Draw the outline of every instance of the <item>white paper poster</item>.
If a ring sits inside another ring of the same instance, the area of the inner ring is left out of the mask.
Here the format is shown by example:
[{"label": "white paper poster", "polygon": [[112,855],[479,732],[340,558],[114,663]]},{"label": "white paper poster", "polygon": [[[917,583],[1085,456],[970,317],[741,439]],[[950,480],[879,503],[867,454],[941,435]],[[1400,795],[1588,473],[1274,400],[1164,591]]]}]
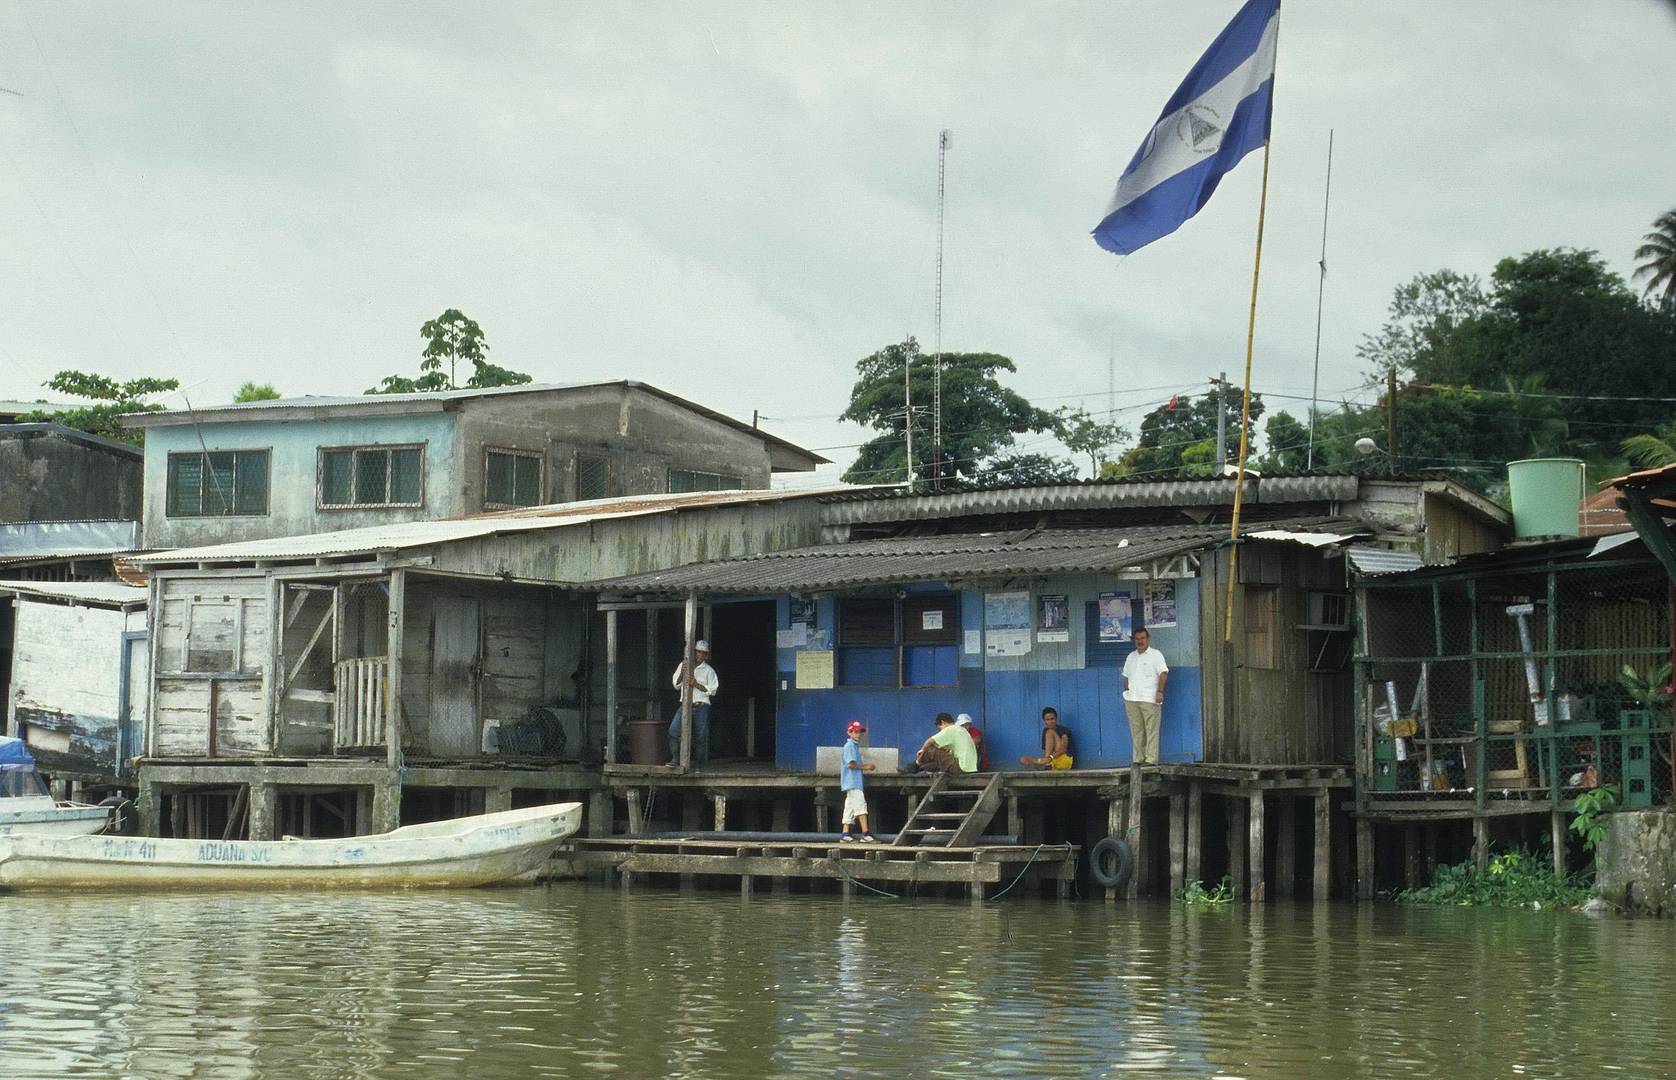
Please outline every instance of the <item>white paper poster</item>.
[{"label": "white paper poster", "polygon": [[944,623],[944,612],[940,610],[927,610],[922,612],[922,630],[942,630]]},{"label": "white paper poster", "polygon": [[809,625],[802,623],[796,623],[789,628],[778,630],[776,634],[776,644],[778,648],[802,648],[808,643],[809,633]]},{"label": "white paper poster", "polygon": [[1173,627],[1177,625],[1176,606],[1176,589],[1174,581],[1149,581],[1146,586],[1144,605],[1144,624],[1148,627]]},{"label": "white paper poster", "polygon": [[972,655],[982,653],[982,630],[965,630],[964,635],[964,653]]},{"label": "white paper poster", "polygon": [[805,651],[796,653],[796,685],[798,689],[831,689],[834,685],[834,654],[829,651]]},{"label": "white paper poster", "polygon": [[1030,593],[1025,591],[985,594],[984,650],[987,656],[1007,656],[1024,655],[1031,651],[1031,627]]}]

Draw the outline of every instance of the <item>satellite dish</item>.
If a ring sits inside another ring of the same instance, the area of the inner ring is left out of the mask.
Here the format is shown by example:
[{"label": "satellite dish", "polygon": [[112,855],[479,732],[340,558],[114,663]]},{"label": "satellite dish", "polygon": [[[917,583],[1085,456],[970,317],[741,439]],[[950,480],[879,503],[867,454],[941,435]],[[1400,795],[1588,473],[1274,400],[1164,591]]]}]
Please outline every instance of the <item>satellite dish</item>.
[{"label": "satellite dish", "polygon": [[1354,445],[1358,453],[1365,456],[1370,455],[1378,450],[1378,445],[1372,438],[1366,437],[1362,437],[1357,440]]}]

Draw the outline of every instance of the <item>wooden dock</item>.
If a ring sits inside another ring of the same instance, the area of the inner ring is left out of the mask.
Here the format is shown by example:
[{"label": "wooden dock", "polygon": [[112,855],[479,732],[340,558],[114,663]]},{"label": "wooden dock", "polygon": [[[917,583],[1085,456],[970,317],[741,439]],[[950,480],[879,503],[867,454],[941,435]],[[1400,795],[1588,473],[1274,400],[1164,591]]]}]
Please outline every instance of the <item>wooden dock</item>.
[{"label": "wooden dock", "polygon": [[600,870],[613,875],[626,888],[647,875],[705,876],[738,879],[740,894],[749,895],[760,880],[783,892],[791,879],[831,882],[847,895],[857,883],[866,882],[912,893],[921,885],[964,885],[972,898],[980,900],[995,889],[1054,880],[1061,895],[1067,895],[1077,873],[1079,848],[1072,844],[988,845],[956,847],[869,843],[812,842],[809,838],[788,837],[786,841],[736,840],[711,833],[682,837],[617,837],[576,840],[569,855],[572,871],[581,877]]}]

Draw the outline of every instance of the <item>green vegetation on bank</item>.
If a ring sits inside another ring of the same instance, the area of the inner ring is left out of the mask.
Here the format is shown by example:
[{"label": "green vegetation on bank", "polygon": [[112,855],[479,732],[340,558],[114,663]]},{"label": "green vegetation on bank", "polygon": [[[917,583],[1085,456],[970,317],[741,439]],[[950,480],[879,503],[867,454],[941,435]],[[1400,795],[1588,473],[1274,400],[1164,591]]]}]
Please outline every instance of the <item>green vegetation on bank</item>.
[{"label": "green vegetation on bank", "polygon": [[1439,866],[1432,885],[1400,892],[1394,899],[1404,903],[1449,906],[1490,906],[1494,907],[1577,908],[1591,897],[1587,879],[1581,874],[1556,875],[1547,856],[1518,851],[1493,856],[1481,874],[1471,860],[1455,865]]}]

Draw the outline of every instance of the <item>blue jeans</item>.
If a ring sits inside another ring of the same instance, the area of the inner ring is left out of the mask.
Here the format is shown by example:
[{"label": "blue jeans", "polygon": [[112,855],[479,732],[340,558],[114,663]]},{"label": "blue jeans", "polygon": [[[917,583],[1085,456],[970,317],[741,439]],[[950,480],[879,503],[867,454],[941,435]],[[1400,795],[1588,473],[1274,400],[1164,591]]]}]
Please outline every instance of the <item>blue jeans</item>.
[{"label": "blue jeans", "polygon": [[[707,763],[709,751],[709,726],[710,704],[695,702],[692,707],[694,721],[691,750],[691,764],[696,767]],[[668,729],[671,764],[679,764],[681,739],[681,712],[679,708]]]}]

